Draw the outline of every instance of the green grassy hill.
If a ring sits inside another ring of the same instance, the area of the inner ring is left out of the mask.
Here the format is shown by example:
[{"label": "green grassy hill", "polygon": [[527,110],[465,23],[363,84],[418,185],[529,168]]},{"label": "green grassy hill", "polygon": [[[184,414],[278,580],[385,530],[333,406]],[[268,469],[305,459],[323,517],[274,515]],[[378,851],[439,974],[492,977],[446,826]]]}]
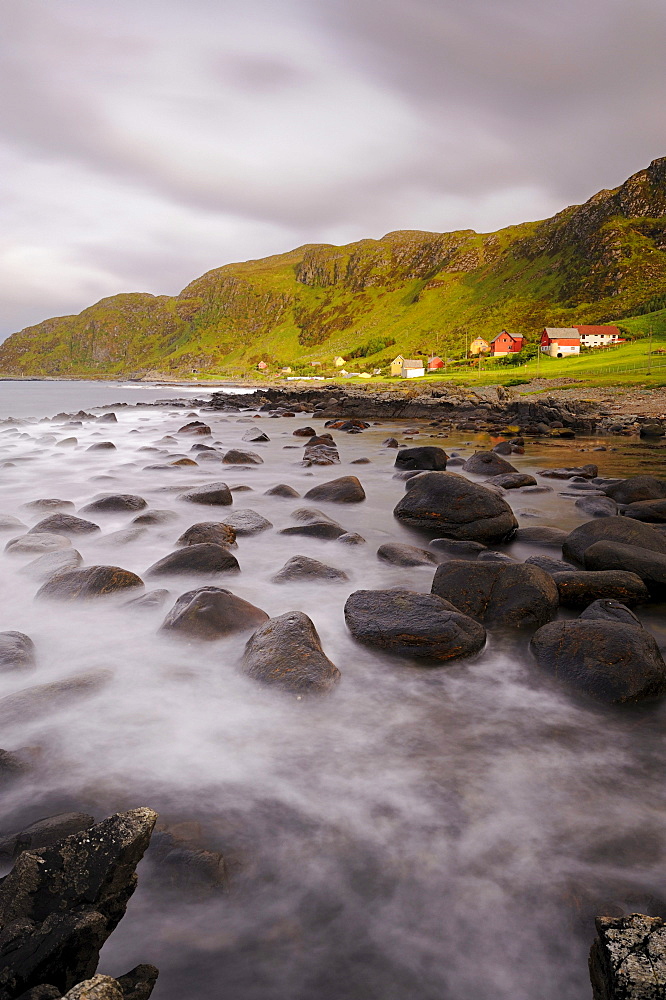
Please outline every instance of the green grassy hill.
[{"label": "green grassy hill", "polygon": [[666,307],[666,158],[661,158],[612,191],[601,191],[582,206],[574,206],[545,221],[513,226],[489,235],[468,230],[445,234],[405,231],[344,246],[308,245],[282,255],[220,267],[198,278],[175,297],[135,293],[109,297],[75,315],[50,319],[12,335],[0,347],[0,373],[31,375],[126,375],[137,374],[237,376],[254,370],[261,359],[271,367],[320,361],[329,369],[334,355],[356,355],[355,369],[382,365],[398,352],[410,357],[431,351],[450,356],[463,350],[467,338],[491,338],[503,328],[521,332],[534,342],[542,327],[616,322],[633,335],[643,333],[647,317]]}]

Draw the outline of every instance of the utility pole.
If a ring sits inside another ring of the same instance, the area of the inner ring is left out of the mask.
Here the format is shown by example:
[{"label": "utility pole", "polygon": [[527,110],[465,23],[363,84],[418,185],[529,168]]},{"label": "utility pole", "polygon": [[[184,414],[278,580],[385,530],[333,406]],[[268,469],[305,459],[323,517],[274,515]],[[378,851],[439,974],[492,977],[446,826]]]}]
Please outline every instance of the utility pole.
[{"label": "utility pole", "polygon": [[652,326],[650,326],[649,333],[649,339],[648,362],[648,374],[651,374],[651,365],[652,343],[652,337],[653,331]]}]

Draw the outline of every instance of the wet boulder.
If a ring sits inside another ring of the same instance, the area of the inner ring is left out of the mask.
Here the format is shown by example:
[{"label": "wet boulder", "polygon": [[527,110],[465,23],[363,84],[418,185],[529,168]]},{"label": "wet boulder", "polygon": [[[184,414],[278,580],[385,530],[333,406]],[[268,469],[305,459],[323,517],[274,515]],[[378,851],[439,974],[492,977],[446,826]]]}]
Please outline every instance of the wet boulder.
[{"label": "wet boulder", "polygon": [[211,505],[231,505],[233,501],[232,495],[226,483],[218,482],[205,485],[189,491],[181,495],[179,499],[192,503]]},{"label": "wet boulder", "polygon": [[164,575],[239,572],[240,568],[238,561],[226,546],[221,545],[211,542],[203,542],[186,546],[170,553],[150,566],[146,572],[146,576],[152,577]]},{"label": "wet boulder", "polygon": [[406,481],[407,492],[394,508],[394,516],[408,526],[432,531],[452,539],[476,541],[485,544],[500,542],[510,537],[518,526],[514,513],[503,498],[457,474],[446,472],[423,472]]},{"label": "wet boulder", "polygon": [[0,633],[0,673],[8,671],[28,669],[35,665],[35,647],[30,637],[19,631],[5,631]]},{"label": "wet boulder", "polygon": [[550,574],[573,571],[574,567],[565,561],[548,556],[535,555],[527,558],[524,563],[531,565],[536,565]]},{"label": "wet boulder", "polygon": [[[3,938],[12,945],[4,949],[0,963],[0,996],[17,997],[29,990],[48,984],[64,993],[95,974],[102,946],[123,916],[137,883],[135,870],[148,845],[156,818],[153,810],[142,808],[114,815],[90,828],[66,837],[54,845],[21,853],[12,870],[0,883],[0,925],[3,929]],[[82,1000],[86,993],[78,991]]]},{"label": "wet boulder", "polygon": [[164,620],[160,630],[203,640],[212,641],[234,633],[253,630],[268,620],[268,616],[264,611],[227,590],[219,587],[209,586],[182,593]]},{"label": "wet boulder", "polygon": [[0,841],[0,855],[15,857],[26,850],[33,850],[52,846],[65,837],[87,830],[94,825],[95,821],[93,816],[87,814],[71,812],[59,814],[41,819],[34,822],[20,831]]},{"label": "wet boulder", "polygon": [[550,622],[537,631],[531,641],[530,648],[539,666],[558,679],[599,701],[614,704],[638,701],[663,695],[666,691],[666,666],[654,637],[645,629],[622,622],[593,618]]},{"label": "wet boulder", "polygon": [[132,524],[139,525],[156,525],[169,523],[177,519],[177,514],[171,510],[163,509],[149,509],[139,514],[132,520]]},{"label": "wet boulder", "polygon": [[71,542],[69,538],[60,534],[42,532],[33,534],[29,533],[10,540],[5,547],[5,552],[18,555],[25,554],[38,555],[44,553],[59,551],[71,547]]},{"label": "wet boulder", "polygon": [[635,573],[611,570],[599,571],[585,571],[572,568],[568,571],[554,573],[553,578],[557,586],[561,605],[569,607],[584,607],[595,600],[604,599],[616,600],[631,606],[646,602],[649,598],[649,592],[643,581]]},{"label": "wet boulder", "polygon": [[[447,464],[448,456],[442,448],[435,446],[420,446],[401,449],[396,456],[394,464],[396,468],[404,470],[445,471]],[[397,447],[397,441],[395,445],[384,445],[388,447]],[[386,439],[392,441],[396,439]]]},{"label": "wet boulder", "polygon": [[603,540],[595,543],[586,549],[584,559],[586,570],[620,570],[627,571],[640,577],[650,590],[659,591],[666,589],[666,553],[657,552],[638,546]]},{"label": "wet boulder", "polygon": [[385,543],[378,548],[377,557],[383,561],[401,567],[410,567],[428,565],[436,565],[438,561],[433,553],[421,548],[401,543]]},{"label": "wet boulder", "polygon": [[491,451],[481,451],[476,453],[466,460],[462,467],[464,471],[469,473],[494,477],[502,474],[517,473],[516,468],[496,453]]},{"label": "wet boulder", "polygon": [[145,509],[148,503],[141,496],[126,494],[108,494],[95,499],[81,509],[83,513],[104,513],[133,512]]},{"label": "wet boulder", "polygon": [[592,946],[589,958],[589,968],[594,1000],[662,1000],[666,995],[666,923],[662,918],[633,913],[629,915],[608,917],[604,916],[597,917],[595,921],[597,936]]},{"label": "wet boulder", "polygon": [[656,530],[649,525],[636,520],[619,516],[613,516],[587,521],[570,532],[563,544],[563,553],[566,558],[583,565],[585,552],[590,546],[599,541],[608,541],[637,546],[666,554],[666,539]]},{"label": "wet boulder", "polygon": [[36,580],[45,580],[61,572],[77,568],[82,562],[82,557],[78,551],[70,547],[59,551],[45,553],[22,567],[20,572]]},{"label": "wet boulder", "polygon": [[528,474],[517,472],[512,473],[506,473],[495,475],[486,481],[489,484],[498,486],[505,490],[517,489],[536,485],[536,479],[532,476]]},{"label": "wet boulder", "polygon": [[300,498],[300,494],[292,487],[286,484],[277,484],[277,485],[266,490],[264,495],[271,496],[275,496],[289,499],[294,498]]},{"label": "wet boulder", "polygon": [[532,525],[534,526],[519,527],[512,539],[517,542],[522,542],[541,546],[561,548],[562,545],[568,534],[565,530],[555,527],[543,525]]},{"label": "wet boulder", "polygon": [[300,694],[330,692],[340,679],[340,672],[324,653],[318,633],[311,619],[302,612],[291,612],[270,619],[257,630],[247,643],[241,665],[244,674],[264,684],[275,685],[291,693]]},{"label": "wet boulder", "polygon": [[285,564],[272,578],[272,583],[280,583],[307,580],[319,580],[323,581],[332,580],[348,580],[347,574],[341,570],[309,557],[298,555],[289,559]]},{"label": "wet boulder", "polygon": [[222,460],[224,464],[241,465],[254,465],[263,464],[263,458],[255,452],[238,449],[230,449],[223,455]]},{"label": "wet boulder", "polygon": [[224,524],[232,528],[235,532],[237,536],[247,536],[256,534],[269,529],[273,527],[273,523],[256,511],[250,509],[236,510],[231,514],[225,517]]},{"label": "wet boulder", "polygon": [[177,433],[198,436],[210,436],[212,433],[211,428],[203,422],[198,420],[192,420],[178,429]]},{"label": "wet boulder", "polygon": [[200,522],[192,525],[179,537],[176,544],[186,546],[194,545],[209,542],[228,547],[234,544],[236,540],[236,532],[233,527],[223,522]]},{"label": "wet boulder", "polygon": [[64,535],[78,535],[98,533],[101,527],[92,522],[78,517],[63,513],[55,513],[43,519],[30,529],[29,534],[44,533],[50,533]]},{"label": "wet boulder", "polygon": [[633,518],[643,522],[661,524],[666,523],[666,499],[659,499],[657,500],[647,500],[634,502],[625,506],[622,512],[623,516]]},{"label": "wet boulder", "polygon": [[298,525],[282,529],[278,534],[287,535],[302,535],[308,537],[314,537],[322,539],[336,539],[346,533],[345,529],[323,512],[313,508],[300,508],[292,513],[292,518],[300,523]]},{"label": "wet boulder", "polygon": [[73,510],[75,506],[73,502],[55,498],[43,498],[28,502],[22,505],[24,509],[32,511],[48,512],[52,512],[60,510]]},{"label": "wet boulder", "polygon": [[269,436],[259,428],[251,428],[244,432],[242,439],[244,442],[251,443],[262,443],[269,442],[270,440]]},{"label": "wet boulder", "polygon": [[481,553],[486,551],[487,547],[479,542],[464,540],[460,540],[445,538],[434,538],[429,543],[431,548],[449,553],[455,558],[476,558]]},{"label": "wet boulder", "polygon": [[597,477],[598,473],[598,467],[592,463],[579,467],[571,467],[550,469],[540,470],[539,475],[548,478],[567,480],[577,477],[587,479],[591,479]]},{"label": "wet boulder", "polygon": [[402,590],[359,590],[349,596],[344,611],[346,624],[353,637],[359,642],[402,656],[443,662],[475,654],[485,646],[486,635],[484,627],[462,613],[449,602],[434,594],[425,594]]},{"label": "wet boulder", "polygon": [[170,596],[170,592],[165,589],[156,589],[148,592],[141,596],[130,600],[125,603],[124,607],[134,611],[148,611],[161,608]]},{"label": "wet boulder", "polygon": [[86,451],[99,451],[116,450],[116,447],[114,443],[110,441],[104,441],[102,442],[94,443],[87,448]]},{"label": "wet boulder", "polygon": [[452,560],[439,566],[432,582],[432,593],[448,601],[464,614],[490,627],[523,628],[537,628],[555,617],[558,607],[558,591],[552,577],[540,567],[533,565],[489,561],[472,563],[461,560]]},{"label": "wet boulder", "polygon": [[294,436],[306,437],[310,438],[316,436],[316,430],[310,426],[305,426],[296,429],[292,432]]},{"label": "wet boulder", "polygon": [[619,504],[629,504],[642,501],[666,499],[666,478],[661,478],[649,475],[638,475],[612,483],[604,487],[604,492]]},{"label": "wet boulder", "polygon": [[302,464],[306,467],[317,466],[326,466],[340,463],[340,458],[338,450],[331,435],[329,434],[323,434],[310,439],[304,448]]},{"label": "wet boulder", "polygon": [[315,486],[305,494],[305,499],[338,503],[355,503],[365,500],[366,495],[362,485],[356,476],[346,476]]},{"label": "wet boulder", "polygon": [[600,599],[593,602],[582,611],[579,618],[584,620],[589,619],[605,620],[623,622],[630,625],[641,626],[641,623],[637,616],[625,605],[618,601],[613,599]]},{"label": "wet boulder", "polygon": [[90,599],[144,587],[143,581],[134,573],[116,566],[99,565],[65,571],[47,580],[37,592],[36,598],[45,598],[68,601]]},{"label": "wet boulder", "polygon": [[358,533],[354,532],[346,532],[336,538],[337,541],[343,544],[356,546],[357,545],[366,544],[366,539]]},{"label": "wet boulder", "polygon": [[611,498],[604,496],[584,496],[576,500],[574,505],[576,508],[593,517],[609,517],[617,515],[618,509],[616,502]]}]

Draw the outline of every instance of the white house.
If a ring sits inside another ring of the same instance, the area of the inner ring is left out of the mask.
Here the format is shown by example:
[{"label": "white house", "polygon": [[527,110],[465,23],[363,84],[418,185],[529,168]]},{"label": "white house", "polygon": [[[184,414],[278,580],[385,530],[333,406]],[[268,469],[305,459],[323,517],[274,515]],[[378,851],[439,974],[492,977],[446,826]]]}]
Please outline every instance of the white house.
[{"label": "white house", "polygon": [[401,375],[402,378],[412,378],[425,376],[425,368],[421,360],[413,360],[405,359],[402,366]]},{"label": "white house", "polygon": [[574,328],[580,333],[580,347],[591,348],[606,347],[625,342],[618,327],[611,325],[603,325],[599,326],[578,326]]}]

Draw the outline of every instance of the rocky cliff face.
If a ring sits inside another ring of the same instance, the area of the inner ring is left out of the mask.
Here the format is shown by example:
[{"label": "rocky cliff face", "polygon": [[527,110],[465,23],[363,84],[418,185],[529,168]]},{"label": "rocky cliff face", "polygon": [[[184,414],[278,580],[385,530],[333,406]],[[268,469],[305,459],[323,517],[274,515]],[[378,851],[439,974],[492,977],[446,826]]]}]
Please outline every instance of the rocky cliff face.
[{"label": "rocky cliff face", "polygon": [[634,175],[614,191],[603,191],[541,223],[528,223],[483,236],[469,230],[443,234],[417,231],[392,232],[379,240],[365,240],[347,246],[309,245],[273,258],[223,266],[196,279],[176,297],[128,294],[106,298],[77,316],[54,318],[12,335],[0,348],[0,374],[124,374],[153,371],[175,374],[201,368],[233,375],[263,359],[278,363],[330,359],[333,354],[353,352],[366,343],[392,339],[403,353],[428,350],[433,331],[445,339],[448,351],[456,351],[468,331],[491,338],[503,325],[521,330],[530,338],[544,325],[609,322],[640,310],[648,301],[666,294],[666,157]]}]

